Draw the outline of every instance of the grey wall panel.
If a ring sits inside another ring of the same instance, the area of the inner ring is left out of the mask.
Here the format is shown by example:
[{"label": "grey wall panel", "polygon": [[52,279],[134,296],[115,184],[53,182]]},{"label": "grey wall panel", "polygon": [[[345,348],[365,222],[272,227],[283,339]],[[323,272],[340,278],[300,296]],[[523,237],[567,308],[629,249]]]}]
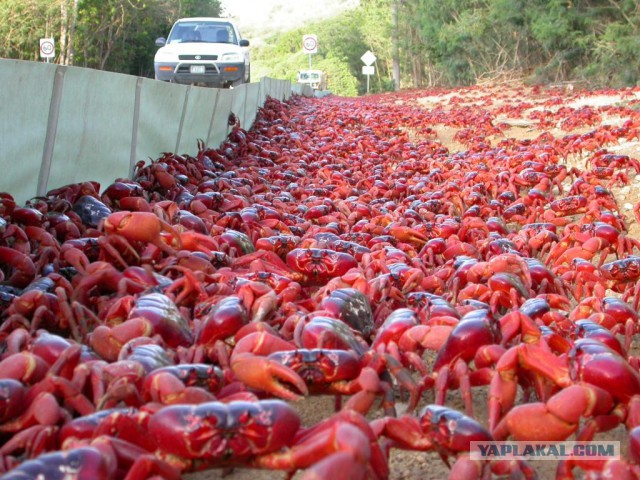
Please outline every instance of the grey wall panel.
[{"label": "grey wall panel", "polygon": [[187,100],[187,106],[185,118],[178,145],[176,149],[177,153],[185,153],[194,156],[197,152],[197,141],[200,140],[206,141],[210,128],[216,105],[216,101],[219,90],[210,88],[191,88]]},{"label": "grey wall panel", "polygon": [[233,94],[233,98],[232,102],[231,111],[237,116],[240,121],[240,125],[243,129],[247,130],[247,123],[245,117],[245,110],[244,108],[247,91],[247,86],[248,85],[244,84],[232,90]]},{"label": "grey wall panel", "polygon": [[254,120],[258,106],[263,105],[268,95],[281,100],[291,92],[290,82],[265,78],[258,83],[244,85],[232,90],[209,89],[170,84],[148,79],[88,69],[35,62],[0,59],[0,165],[5,167],[0,178],[0,190],[12,194],[20,204],[37,195],[67,184],[93,180],[98,181],[104,189],[116,178],[129,176],[133,165],[140,160],[148,161],[160,157],[163,152],[196,153],[198,139],[203,139],[209,147],[216,148],[224,141],[230,130],[228,119],[231,110],[241,119],[243,128],[249,129]]},{"label": "grey wall panel", "polygon": [[229,114],[231,113],[233,98],[233,90],[224,89],[219,91],[218,95],[217,104],[207,145],[211,147],[216,148],[225,140],[230,130],[228,123]]},{"label": "grey wall panel", "polygon": [[293,94],[308,97],[313,97],[314,95],[314,90],[308,85],[301,84],[297,83],[298,84],[293,84],[291,87],[290,94],[293,95]]},{"label": "grey wall panel", "polygon": [[189,87],[181,85],[171,84],[149,79],[143,79],[140,97],[140,112],[136,144],[136,159],[147,161],[158,158],[164,152],[174,152],[179,139],[183,113],[185,109],[186,95]]},{"label": "grey wall panel", "polygon": [[56,66],[49,64],[14,60],[0,59],[0,164],[2,171],[0,178],[0,191],[10,193],[21,204],[36,195],[45,142]]},{"label": "grey wall panel", "polygon": [[258,105],[260,106],[264,105],[265,99],[266,101],[266,96],[262,82],[257,82],[258,86]]},{"label": "grey wall panel", "polygon": [[251,83],[245,85],[246,89],[246,94],[244,108],[244,120],[247,130],[251,128],[255,120],[257,113],[259,107],[264,103],[260,101],[260,83]]},{"label": "grey wall panel", "polygon": [[260,81],[261,89],[264,100],[269,96],[273,96],[271,94],[271,86],[270,79],[267,77],[263,77]]},{"label": "grey wall panel", "polygon": [[265,85],[266,95],[270,97],[277,99],[277,85],[275,80],[270,78],[265,77],[262,80],[264,87]]},{"label": "grey wall panel", "polygon": [[291,82],[288,80],[281,80],[283,83],[283,89],[282,96],[283,100],[287,100],[290,98],[291,94]]},{"label": "grey wall panel", "polygon": [[65,74],[62,98],[60,104],[60,113],[50,172],[46,188],[50,190],[67,184],[91,180],[98,181],[103,188],[112,183],[114,178],[128,175],[135,100],[136,77],[93,70],[69,67]]}]

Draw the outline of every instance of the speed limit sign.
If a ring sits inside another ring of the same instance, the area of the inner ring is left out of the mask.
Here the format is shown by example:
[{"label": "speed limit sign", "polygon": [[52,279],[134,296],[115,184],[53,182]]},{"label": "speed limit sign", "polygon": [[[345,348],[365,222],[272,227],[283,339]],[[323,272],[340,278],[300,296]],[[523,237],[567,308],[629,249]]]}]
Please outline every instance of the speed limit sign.
[{"label": "speed limit sign", "polygon": [[317,54],[317,35],[303,35],[303,49],[304,53],[309,54]]},{"label": "speed limit sign", "polygon": [[55,44],[53,38],[40,38],[40,54],[41,58],[55,58]]}]

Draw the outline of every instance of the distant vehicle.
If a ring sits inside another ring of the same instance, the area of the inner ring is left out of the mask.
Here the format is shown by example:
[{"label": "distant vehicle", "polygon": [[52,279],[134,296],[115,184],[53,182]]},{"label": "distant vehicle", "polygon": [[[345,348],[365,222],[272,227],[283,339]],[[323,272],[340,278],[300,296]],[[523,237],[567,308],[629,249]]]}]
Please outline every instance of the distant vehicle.
[{"label": "distant vehicle", "polygon": [[156,41],[156,45],[160,47],[154,59],[155,80],[185,84],[193,84],[226,88],[250,82],[250,66],[249,41],[241,38],[238,28],[230,19],[198,17],[180,19],[173,26],[167,38],[160,37]]},{"label": "distant vehicle", "polygon": [[297,75],[297,83],[309,85],[312,89],[317,90],[326,90],[327,86],[327,77],[326,73],[320,70],[306,70],[302,71],[299,71]]}]

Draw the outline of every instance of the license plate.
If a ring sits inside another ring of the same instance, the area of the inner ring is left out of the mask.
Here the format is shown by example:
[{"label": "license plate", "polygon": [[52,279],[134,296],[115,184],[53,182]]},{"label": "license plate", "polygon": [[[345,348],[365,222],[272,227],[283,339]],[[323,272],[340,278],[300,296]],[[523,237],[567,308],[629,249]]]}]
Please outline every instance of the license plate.
[{"label": "license plate", "polygon": [[193,74],[204,74],[205,72],[205,66],[203,65],[194,65],[190,66],[190,73]]}]

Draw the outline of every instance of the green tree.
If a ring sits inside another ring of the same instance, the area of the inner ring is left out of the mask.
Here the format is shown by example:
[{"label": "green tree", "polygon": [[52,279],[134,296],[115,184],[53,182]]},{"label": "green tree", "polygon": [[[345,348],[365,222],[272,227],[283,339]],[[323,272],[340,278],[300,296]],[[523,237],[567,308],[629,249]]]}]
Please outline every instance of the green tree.
[{"label": "green tree", "polygon": [[343,96],[357,96],[359,92],[359,81],[352,73],[348,66],[348,63],[341,59],[336,57],[328,56],[317,62],[313,67],[322,70],[326,73],[328,86],[329,90]]},{"label": "green tree", "polygon": [[218,0],[185,0],[176,3],[166,0],[82,0],[79,6],[77,32],[76,63],[84,66],[138,75],[152,76],[153,68],[153,57],[156,51],[155,38],[166,35],[175,20],[182,17],[193,16],[219,16],[221,7]]},{"label": "green tree", "polygon": [[[255,65],[255,71],[277,78],[285,78],[295,82],[297,72],[309,68],[309,57],[302,52],[302,38],[304,34],[314,33],[318,38],[318,53],[312,57],[312,66],[326,71],[330,91],[340,95],[353,95],[366,92],[366,78],[362,73],[363,64],[360,58],[368,49],[383,61],[377,63],[377,74],[371,83],[371,91],[381,91],[389,88],[390,63],[385,59],[390,58],[390,48],[389,25],[374,14],[382,9],[387,0],[363,0],[363,5],[336,18],[310,24],[288,32],[275,35],[268,39],[265,45],[254,49],[252,60]],[[372,6],[371,10],[366,9],[370,1]]]},{"label": "green tree", "polygon": [[609,22],[600,26],[602,33],[594,40],[593,53],[589,58],[589,62],[577,71],[596,86],[603,87],[621,87],[640,84],[640,35],[640,6],[634,1],[610,1],[606,2],[609,6],[608,10]]},{"label": "green tree", "polygon": [[[351,95],[355,88],[360,95],[367,88],[360,58],[367,49],[377,56],[376,75],[372,78],[371,91],[393,89],[392,6],[398,6],[398,44],[401,86],[465,85],[509,75],[530,79],[535,82],[581,81],[588,85],[617,87],[637,84],[640,80],[640,7],[637,0],[361,0],[360,6],[337,17],[276,34],[267,39],[264,45],[252,47],[254,79],[265,75],[295,80],[297,71],[308,68],[308,57],[302,53],[302,34],[315,33],[319,41],[319,51],[313,58],[313,65],[328,70],[331,88],[337,93]],[[39,37],[54,37],[59,55],[55,61],[151,77],[156,37],[165,36],[176,19],[189,16],[220,16],[220,0],[0,0],[0,57],[39,60]]]},{"label": "green tree", "polygon": [[[177,13],[177,17],[174,21],[178,18],[191,17],[217,17],[221,16],[221,6],[219,0],[182,0],[178,3],[180,7]],[[176,2],[167,2],[171,4]]]},{"label": "green tree", "polygon": [[0,57],[27,60],[39,60],[39,38],[52,37],[60,30],[60,3],[44,0],[1,0],[0,5],[0,16],[3,20],[0,24]]},{"label": "green tree", "polygon": [[156,51],[155,38],[166,35],[174,21],[184,16],[219,16],[221,12],[220,0],[183,0],[179,2],[168,0],[1,0],[0,11],[3,21],[0,26],[0,57],[35,60],[39,60],[39,39],[43,37],[55,38],[58,53],[57,62],[138,75],[152,76],[153,70],[153,57]]}]

